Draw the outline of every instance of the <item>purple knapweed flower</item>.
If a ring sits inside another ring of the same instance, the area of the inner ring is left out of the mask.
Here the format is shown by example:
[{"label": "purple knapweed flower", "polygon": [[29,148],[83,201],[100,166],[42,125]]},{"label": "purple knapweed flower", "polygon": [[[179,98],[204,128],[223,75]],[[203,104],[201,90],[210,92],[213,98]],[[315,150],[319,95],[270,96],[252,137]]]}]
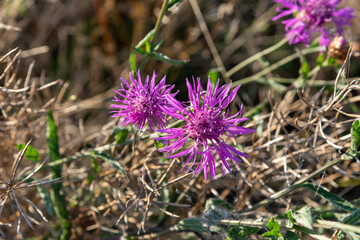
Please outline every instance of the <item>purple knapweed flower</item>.
[{"label": "purple knapweed flower", "polygon": [[134,79],[131,73],[129,74],[132,86],[125,80],[121,78],[122,83],[121,88],[115,91],[121,98],[121,99],[115,96],[113,101],[117,104],[111,104],[110,108],[118,109],[110,112],[113,113],[112,117],[120,117],[121,119],[119,125],[131,124],[136,125],[138,129],[142,129],[147,121],[150,131],[153,132],[154,128],[160,129],[165,128],[167,114],[171,115],[173,111],[171,106],[168,102],[168,100],[173,101],[176,93],[170,93],[174,86],[165,85],[166,75],[156,86],[155,81],[156,76],[154,72],[150,82],[149,80],[149,76],[146,77],[144,85],[141,80],[140,72],[137,72],[137,76],[138,80]]},{"label": "purple knapweed flower", "polygon": [[[238,135],[242,135],[254,132],[255,130],[237,126],[237,123],[247,120],[247,118],[241,118],[241,110],[235,115],[228,117],[228,110],[225,110],[235,97],[240,86],[236,87],[229,95],[231,84],[219,87],[218,82],[213,90],[210,79],[208,81],[206,92],[203,92],[199,77],[196,84],[193,78],[192,86],[186,78],[186,83],[189,91],[190,105],[186,106],[177,101],[169,101],[177,111],[178,115],[175,117],[184,121],[185,124],[177,128],[167,128],[158,131],[167,135],[157,138],[157,140],[163,140],[169,145],[159,150],[171,154],[168,158],[174,158],[183,156],[189,154],[183,167],[180,171],[191,161],[191,165],[188,170],[189,171],[197,160],[197,156],[201,156],[200,162],[198,162],[194,174],[203,170],[205,178],[207,180],[207,168],[209,168],[211,179],[213,179],[216,174],[215,170],[216,152],[222,162],[223,176],[226,168],[231,173],[227,160],[230,159],[236,163],[241,160],[239,156],[247,157],[248,156],[226,143],[230,138]],[[177,152],[187,141],[191,142],[192,146],[183,151]]]},{"label": "purple knapweed flower", "polygon": [[301,42],[308,46],[312,38],[312,33],[320,31],[320,37],[319,46],[329,46],[331,40],[334,36],[330,31],[326,29],[327,25],[331,22],[335,25],[337,33],[341,35],[343,25],[351,25],[349,21],[354,17],[352,8],[348,7],[337,9],[337,5],[343,0],[273,0],[279,3],[286,9],[283,9],[279,6],[277,10],[279,14],[272,19],[275,20],[288,15],[293,15],[293,18],[281,22],[285,25],[286,35],[290,44],[293,44]]}]

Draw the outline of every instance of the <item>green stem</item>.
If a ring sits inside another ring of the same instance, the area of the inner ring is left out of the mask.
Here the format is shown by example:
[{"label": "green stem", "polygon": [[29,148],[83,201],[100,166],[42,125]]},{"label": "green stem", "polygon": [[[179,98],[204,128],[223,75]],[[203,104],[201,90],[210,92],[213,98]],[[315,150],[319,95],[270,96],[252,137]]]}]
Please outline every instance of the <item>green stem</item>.
[{"label": "green stem", "polygon": [[[295,53],[291,55],[287,57],[286,57],[270,66],[255,74],[246,78],[241,79],[233,83],[231,87],[234,88],[239,85],[249,83],[255,81],[259,78],[267,74],[285,64],[292,61],[297,58],[299,57],[298,53]],[[307,49],[302,52],[303,55],[306,55],[311,53],[318,52],[322,49],[324,49],[321,47],[317,47],[313,48]]]},{"label": "green stem", "polygon": [[160,13],[160,14],[158,18],[154,29],[154,33],[152,37],[151,38],[151,47],[155,46],[154,45],[154,41],[156,40],[156,37],[159,31],[161,25],[162,19],[166,12],[168,8],[169,1],[168,0],[164,0]]},{"label": "green stem", "polygon": [[274,51],[284,45],[287,41],[287,39],[285,38],[281,40],[281,41],[274,45],[246,59],[235,66],[227,72],[226,71],[225,78],[229,78],[230,77],[241,69],[247,65],[263,56],[264,56]]}]

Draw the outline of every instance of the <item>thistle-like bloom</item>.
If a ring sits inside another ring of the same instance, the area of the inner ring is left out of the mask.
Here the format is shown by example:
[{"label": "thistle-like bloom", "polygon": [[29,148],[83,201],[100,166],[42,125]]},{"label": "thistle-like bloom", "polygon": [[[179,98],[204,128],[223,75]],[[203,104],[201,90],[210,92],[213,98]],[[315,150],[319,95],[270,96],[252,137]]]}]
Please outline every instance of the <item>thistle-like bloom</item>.
[{"label": "thistle-like bloom", "polygon": [[[203,170],[205,178],[207,180],[207,168],[209,168],[211,179],[216,175],[215,168],[216,156],[216,152],[222,162],[223,176],[226,168],[230,173],[231,171],[227,161],[229,159],[236,163],[241,160],[239,156],[246,157],[248,156],[239,151],[232,146],[227,144],[229,138],[254,132],[254,130],[239,126],[237,126],[237,123],[247,120],[247,118],[241,118],[241,110],[235,115],[228,117],[228,110],[224,111],[235,97],[240,86],[236,87],[229,95],[231,84],[219,87],[218,82],[213,90],[212,86],[209,78],[206,92],[203,92],[199,77],[196,84],[194,78],[192,86],[187,79],[186,81],[189,93],[190,105],[186,106],[177,101],[169,101],[177,111],[178,115],[175,117],[184,121],[184,125],[178,128],[170,128],[159,130],[158,131],[167,135],[157,138],[157,140],[163,140],[169,145],[159,150],[172,154],[168,158],[180,157],[189,154],[182,170],[187,164],[191,162],[191,166],[189,167],[188,171],[192,168],[197,159],[198,154],[201,158],[198,163],[194,174]],[[192,146],[186,150],[178,151],[187,141],[191,142]]]},{"label": "thistle-like bloom", "polygon": [[121,98],[121,99],[115,96],[113,101],[117,104],[111,104],[110,108],[118,109],[110,112],[113,113],[112,117],[120,117],[121,119],[119,125],[131,124],[136,125],[138,129],[142,129],[147,121],[150,130],[153,132],[154,128],[160,129],[165,128],[166,118],[166,114],[171,115],[173,111],[168,101],[175,100],[174,97],[177,93],[170,93],[174,86],[165,85],[166,75],[156,86],[155,81],[156,76],[154,72],[150,82],[149,80],[149,76],[146,77],[145,84],[142,83],[140,73],[139,71],[137,74],[138,80],[134,79],[131,73],[129,74],[132,86],[125,80],[121,78],[122,83],[121,88],[115,91]]},{"label": "thistle-like bloom", "polygon": [[301,42],[308,46],[312,39],[312,34],[319,31],[320,33],[320,40],[319,42],[320,46],[329,46],[331,40],[334,36],[330,31],[326,29],[327,25],[331,22],[335,25],[337,33],[341,35],[343,25],[351,25],[349,21],[354,17],[352,8],[348,7],[337,9],[337,5],[343,0],[273,0],[279,3],[286,9],[283,9],[279,6],[277,10],[279,14],[272,19],[275,20],[288,15],[293,15],[293,18],[281,22],[285,25],[286,35],[290,44],[293,44]]}]

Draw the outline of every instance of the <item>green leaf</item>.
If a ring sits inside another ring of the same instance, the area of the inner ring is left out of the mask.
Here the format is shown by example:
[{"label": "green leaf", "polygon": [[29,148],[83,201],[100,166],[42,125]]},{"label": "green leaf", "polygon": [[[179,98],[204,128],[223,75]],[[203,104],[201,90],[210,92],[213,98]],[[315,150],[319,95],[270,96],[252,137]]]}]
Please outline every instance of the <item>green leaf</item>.
[{"label": "green leaf", "polygon": [[154,33],[154,29],[152,29],[143,39],[139,41],[139,42],[135,47],[131,54],[130,53],[129,61],[131,69],[132,74],[134,75],[137,70],[136,59],[136,49],[140,49],[146,42],[148,42],[153,35]]},{"label": "green leaf", "polygon": [[250,234],[256,233],[260,230],[257,228],[251,227],[233,226],[232,226],[227,230],[228,238],[226,239],[231,240],[245,240],[249,238],[245,237]]},{"label": "green leaf", "polygon": [[150,44],[147,40],[145,43],[145,47],[146,53],[150,53],[152,51],[151,42]]},{"label": "green leaf", "polygon": [[173,227],[175,231],[188,230],[196,232],[204,232],[208,231],[208,230],[205,223],[204,224],[204,220],[199,218],[187,218],[180,221],[180,222],[173,226]]},{"label": "green leaf", "polygon": [[[51,200],[53,201],[55,208],[55,212],[58,218],[60,219],[62,228],[62,234],[60,237],[61,240],[64,240],[69,238],[71,234],[71,225],[69,221],[69,216],[66,207],[67,206],[66,202],[66,198],[63,194],[64,191],[62,189],[63,187],[61,182],[59,183],[54,183],[51,185],[50,194]],[[48,121],[46,137],[47,143],[47,149],[49,156],[50,163],[60,159],[60,156],[58,142],[57,128],[54,120],[53,115],[51,110],[49,110],[47,116]],[[62,174],[62,169],[61,165],[51,167],[51,171],[53,179],[62,177],[61,172]]]},{"label": "green leaf", "polygon": [[280,227],[278,222],[273,218],[271,218],[267,224],[266,226],[269,228],[269,231],[265,233],[262,234],[263,237],[270,237],[272,239],[278,239],[283,236],[282,235],[280,231]]},{"label": "green leaf", "polygon": [[112,132],[112,135],[116,134],[116,144],[122,144],[127,138],[129,131],[127,128],[123,128],[116,126],[115,126]]},{"label": "green leaf", "polygon": [[324,63],[324,66],[337,66],[338,64],[336,59],[329,57],[327,57]]},{"label": "green leaf", "polygon": [[346,153],[342,155],[342,159],[345,160],[349,160],[359,155],[358,150],[358,149],[360,145],[360,120],[358,119],[353,122],[350,132],[351,135],[351,139],[350,146]]},{"label": "green leaf", "polygon": [[150,53],[145,50],[141,48],[138,48],[134,47],[133,49],[134,51],[143,55],[149,54]]},{"label": "green leaf", "polygon": [[309,183],[305,183],[304,185],[303,183],[303,187],[311,190],[320,196],[334,205],[344,210],[349,211],[351,212],[356,210],[357,208],[353,204],[346,200],[337,196],[321,187],[315,186],[314,185]]},{"label": "green leaf", "polygon": [[[40,160],[40,154],[37,150],[37,149],[30,145],[29,145],[26,150],[25,153],[25,157],[29,160],[35,162],[39,162]],[[16,146],[19,152],[25,148],[26,144],[17,144]]]},{"label": "green leaf", "polygon": [[156,51],[157,51],[162,44],[163,42],[163,40],[160,40],[157,44],[153,46],[153,50]]},{"label": "green leaf", "polygon": [[313,229],[312,225],[313,223],[310,209],[306,206],[297,211],[293,210],[292,209],[288,211],[288,215],[289,213],[291,214],[291,218],[289,216],[289,219],[294,219],[298,224],[305,227],[309,229]]},{"label": "green leaf", "polygon": [[120,164],[120,163],[107,154],[106,153],[94,152],[93,151],[93,156],[101,159],[108,163],[122,174],[125,174],[125,171]]},{"label": "green leaf", "polygon": [[308,62],[305,57],[306,56],[302,56],[301,60],[302,59],[301,63],[302,61],[302,65],[299,71],[300,75],[305,79],[309,78],[308,77],[308,75],[310,71],[310,66]]},{"label": "green leaf", "polygon": [[136,52],[134,51],[132,51],[131,55],[130,53],[129,61],[132,75],[136,75],[135,74],[137,70],[136,59]]},{"label": "green leaf", "polygon": [[175,60],[171,59],[167,56],[161,53],[156,52],[152,52],[148,55],[151,57],[158,60],[171,64],[176,65],[180,65],[185,64],[190,61],[188,60]]},{"label": "green leaf", "polygon": [[164,142],[166,141],[158,140],[154,140],[154,144],[157,149],[159,149],[163,147],[164,146]]},{"label": "green leaf", "polygon": [[299,240],[301,239],[297,233],[287,230],[286,232],[285,239],[286,240]]},{"label": "green leaf", "polygon": [[268,227],[270,231],[280,231],[280,227],[278,222],[273,218],[271,218],[267,224],[266,226]]},{"label": "green leaf", "polygon": [[223,219],[226,219],[231,215],[229,211],[232,211],[233,209],[229,203],[225,201],[224,200],[211,198],[206,201],[205,208],[203,212],[203,216],[213,222],[216,221]]},{"label": "green leaf", "polygon": [[320,67],[324,64],[324,58],[325,60],[324,55],[325,54],[320,53],[317,59],[316,64],[316,65]]},{"label": "green leaf", "polygon": [[168,10],[176,4],[182,1],[183,0],[171,0],[171,1],[168,6],[167,9]]},{"label": "green leaf", "polygon": [[54,206],[51,200],[50,194],[49,193],[46,189],[44,185],[39,185],[41,186],[37,186],[37,190],[38,190],[40,196],[44,202],[45,203],[45,207],[47,212],[51,217],[55,217],[55,213]]},{"label": "green leaf", "polygon": [[209,76],[212,87],[214,88],[219,79],[219,73],[221,72],[221,68],[213,68],[209,70],[207,74]]},{"label": "green leaf", "polygon": [[139,42],[135,47],[138,48],[142,47],[145,43],[146,44],[147,41],[148,43],[151,37],[152,37],[154,33],[154,29],[150,30],[152,31],[149,31],[147,35],[141,40]]},{"label": "green leaf", "polygon": [[346,217],[344,218],[342,222],[346,224],[355,225],[357,225],[360,221],[360,208],[356,210]]}]

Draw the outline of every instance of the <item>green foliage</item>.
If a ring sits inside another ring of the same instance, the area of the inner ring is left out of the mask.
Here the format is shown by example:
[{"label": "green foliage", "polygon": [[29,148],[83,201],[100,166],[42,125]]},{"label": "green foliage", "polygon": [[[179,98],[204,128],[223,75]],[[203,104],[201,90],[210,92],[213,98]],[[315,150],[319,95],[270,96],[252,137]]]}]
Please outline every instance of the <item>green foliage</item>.
[{"label": "green foliage", "polygon": [[[40,160],[40,154],[37,150],[37,149],[30,145],[29,145],[26,150],[25,153],[25,157],[29,160],[35,162],[39,162]],[[20,151],[24,149],[26,145],[27,144],[17,144],[16,146],[18,151]]]},{"label": "green foliage", "polygon": [[280,226],[278,222],[273,218],[271,218],[267,224],[268,225],[266,225],[269,230],[269,231],[261,235],[264,237],[269,237],[271,239],[280,239],[282,238],[279,238],[283,236],[280,231]]},{"label": "green foliage", "polygon": [[227,240],[244,240],[248,239],[247,235],[251,234],[256,233],[260,230],[259,229],[254,227],[233,226],[232,226],[227,230],[228,237]]},{"label": "green foliage", "polygon": [[313,226],[313,222],[310,209],[306,206],[302,208],[296,211],[297,210],[292,210],[292,209],[288,211],[288,216],[290,220],[292,223],[296,223],[309,229],[313,229],[312,224]]},{"label": "green foliage", "polygon": [[122,167],[119,162],[114,159],[109,155],[105,153],[101,152],[93,152],[93,156],[99,158],[108,163],[118,171],[122,174],[125,174],[125,170]]},{"label": "green foliage", "polygon": [[358,149],[360,145],[360,120],[358,119],[353,122],[350,132],[351,135],[351,139],[350,146],[346,153],[342,155],[342,159],[344,160],[348,160],[352,159],[357,156],[359,156]]},{"label": "green foliage", "polygon": [[299,71],[300,77],[301,75],[303,79],[307,79],[308,77],[308,75],[310,71],[310,66],[308,62],[305,57],[306,56],[302,56],[301,59],[302,59],[301,63],[302,61],[301,69],[300,67]]},{"label": "green foliage", "polygon": [[[62,232],[60,239],[64,240],[65,239],[69,239],[71,234],[71,226],[69,221],[69,216],[66,208],[67,206],[66,199],[63,193],[63,188],[62,183],[53,183],[51,186],[50,196],[55,208],[54,209],[57,217],[61,220]],[[58,142],[57,128],[54,120],[53,115],[51,110],[49,110],[47,116],[48,121],[46,137],[47,143],[47,148],[49,156],[50,162],[57,161],[60,157]],[[60,164],[55,166],[51,167],[51,171],[53,179],[62,177],[62,168]]]},{"label": "green foliage", "polygon": [[46,210],[48,214],[52,217],[55,217],[55,212],[53,202],[51,201],[51,197],[49,193],[45,187],[46,186],[41,185],[36,187],[42,200],[44,201]]},{"label": "green foliage", "polygon": [[324,54],[320,53],[317,59],[316,64],[319,68],[320,67],[324,64],[324,60],[325,60]]},{"label": "green foliage", "polygon": [[190,61],[188,60],[178,60],[170,59],[169,57],[162,53],[154,52],[156,51],[152,51],[149,53],[147,53],[148,56],[154,59],[167,63],[174,65],[180,65],[185,64]]},{"label": "green foliage", "polygon": [[309,183],[305,183],[303,186],[303,187],[311,190],[323,198],[331,203],[335,206],[346,211],[354,211],[357,209],[353,204],[346,200],[337,196],[321,187],[322,186],[314,186],[314,185]]},{"label": "green foliage", "polygon": [[217,82],[219,79],[219,74],[221,71],[221,69],[219,68],[213,68],[209,70],[207,74],[209,76],[211,83],[212,87],[215,87]]},{"label": "green foliage", "polygon": [[116,144],[121,144],[126,141],[129,131],[129,129],[128,128],[118,127],[120,126],[115,126],[112,131],[111,135],[114,136],[116,136]]},{"label": "green foliage", "polygon": [[182,220],[173,227],[175,229],[173,230],[179,231],[184,230],[196,232],[204,232],[208,231],[207,225],[205,220],[200,218],[187,218]]}]

